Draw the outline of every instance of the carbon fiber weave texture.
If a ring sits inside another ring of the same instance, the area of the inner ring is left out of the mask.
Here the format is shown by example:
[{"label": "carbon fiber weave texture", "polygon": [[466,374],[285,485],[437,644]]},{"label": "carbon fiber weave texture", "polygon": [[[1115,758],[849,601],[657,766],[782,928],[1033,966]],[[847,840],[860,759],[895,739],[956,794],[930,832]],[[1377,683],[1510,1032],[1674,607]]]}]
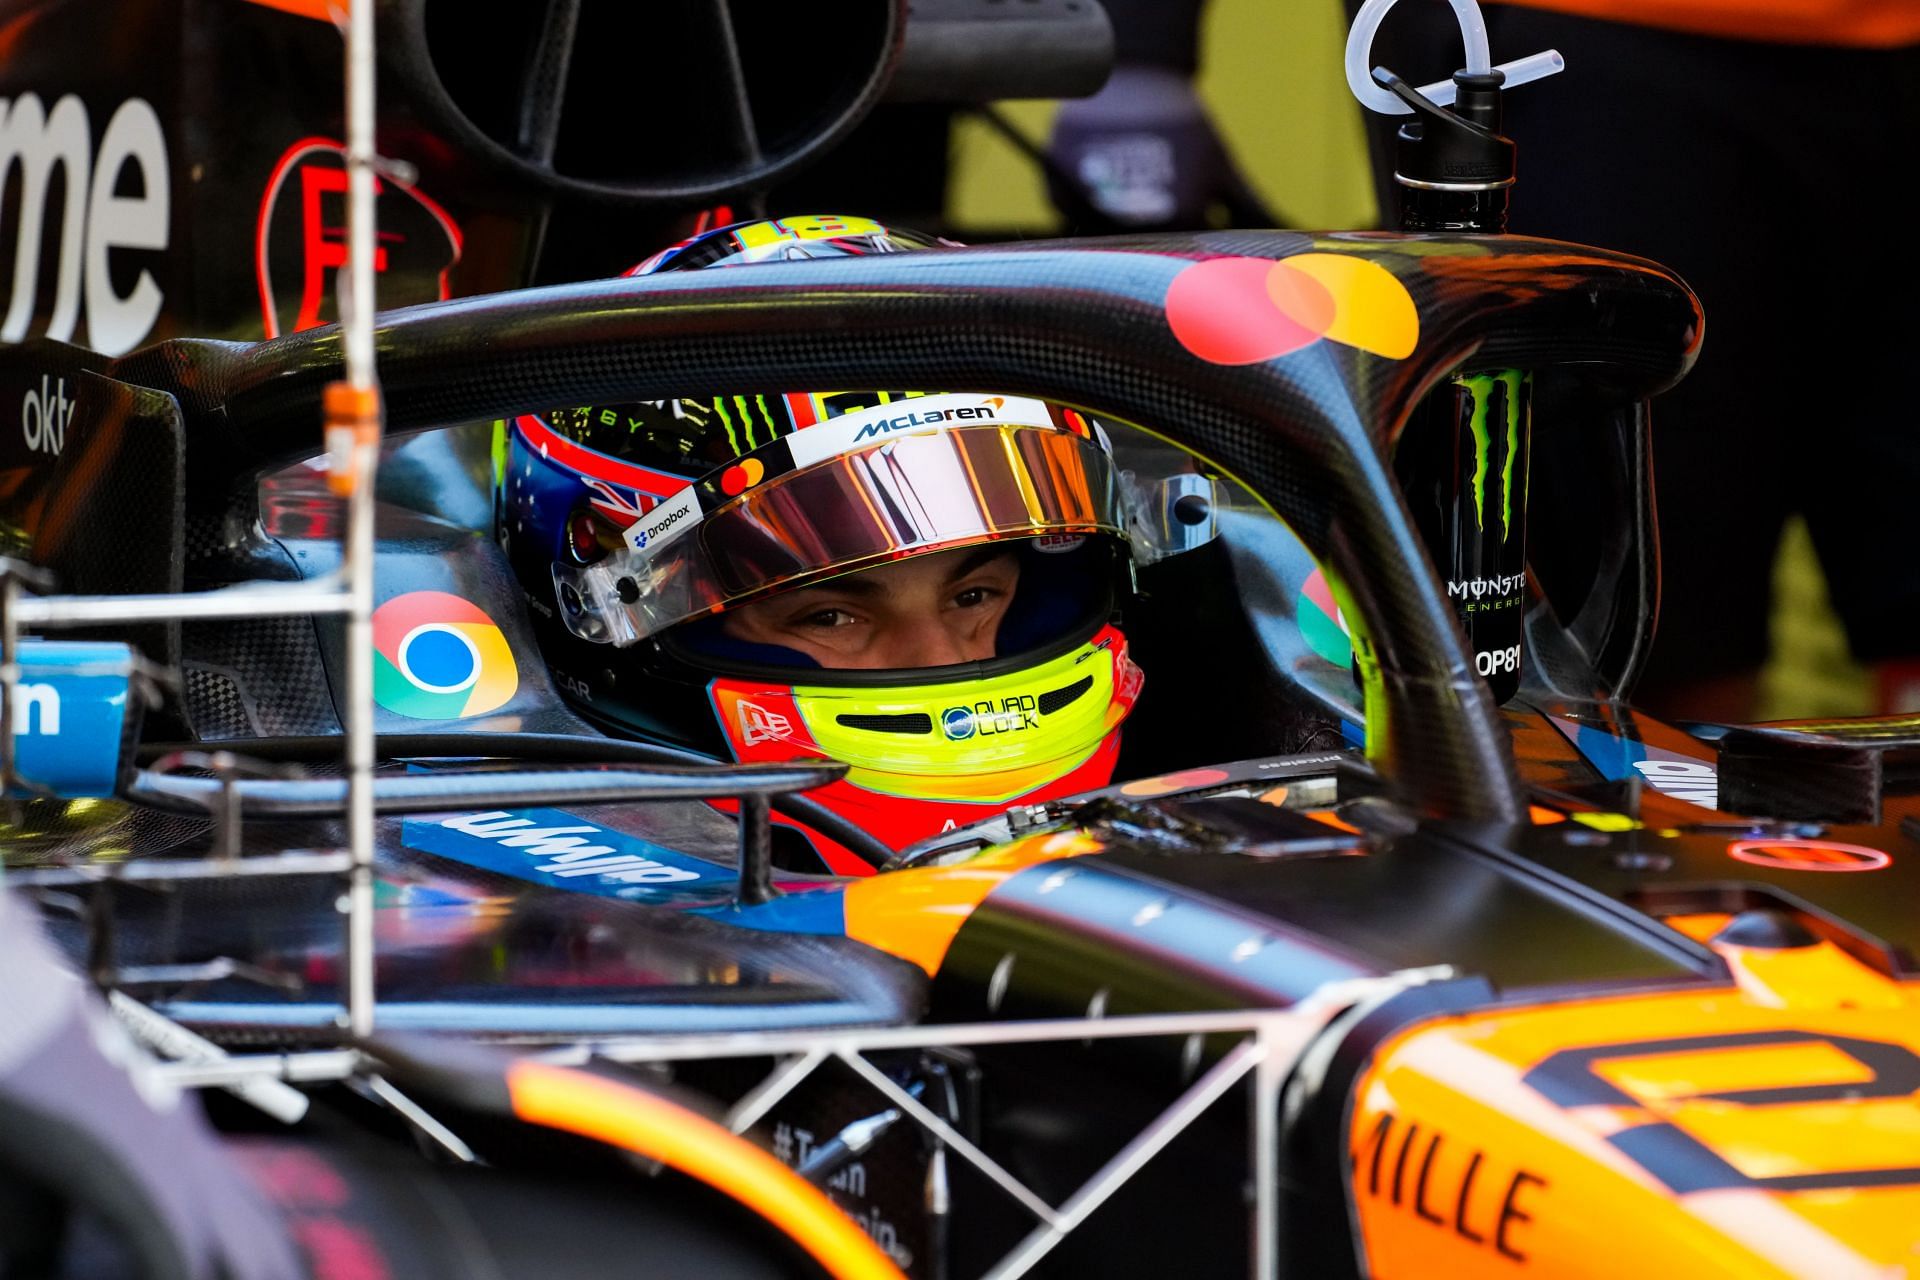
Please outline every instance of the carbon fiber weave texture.
[{"label": "carbon fiber weave texture", "polygon": [[[1526,238],[1339,236],[1246,232],[1102,240],[761,265],[744,270],[624,279],[468,299],[386,315],[378,341],[390,426],[401,431],[579,402],[827,386],[907,385],[1039,395],[1154,427],[1260,492],[1345,585],[1382,669],[1382,705],[1370,708],[1369,747],[1414,803],[1441,817],[1512,818],[1522,811],[1518,779],[1494,707],[1467,659],[1452,613],[1390,477],[1384,449],[1424,390],[1462,364],[1502,367],[1582,364],[1624,401],[1646,397],[1679,380],[1696,354],[1702,326],[1698,301],[1672,273],[1632,257]],[[1229,255],[1277,259],[1306,251],[1364,256],[1404,283],[1419,315],[1421,342],[1401,361],[1324,340],[1264,363],[1225,366],[1196,357],[1173,334],[1164,307],[1173,277],[1199,259]],[[180,375],[192,446],[205,437],[236,475],[315,446],[320,389],[340,372],[338,332],[321,328],[248,348],[206,343],[129,358]]]}]

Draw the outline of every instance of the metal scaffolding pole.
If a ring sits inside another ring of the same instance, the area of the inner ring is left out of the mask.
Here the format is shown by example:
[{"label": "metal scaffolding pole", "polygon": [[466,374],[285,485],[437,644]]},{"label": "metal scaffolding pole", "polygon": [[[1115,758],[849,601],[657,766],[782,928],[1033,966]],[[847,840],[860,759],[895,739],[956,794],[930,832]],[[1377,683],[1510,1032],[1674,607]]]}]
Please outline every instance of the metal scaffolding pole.
[{"label": "metal scaffolding pole", "polygon": [[325,402],[331,485],[348,506],[341,572],[348,592],[346,708],[349,847],[352,859],[346,896],[344,1003],[349,1033],[362,1038],[373,1031],[375,1003],[373,918],[374,772],[373,675],[374,495],[383,415],[374,357],[376,195],[374,11],[372,0],[354,0],[349,11],[346,46],[346,161],[349,177],[348,266],[341,306],[346,378],[328,388]]}]

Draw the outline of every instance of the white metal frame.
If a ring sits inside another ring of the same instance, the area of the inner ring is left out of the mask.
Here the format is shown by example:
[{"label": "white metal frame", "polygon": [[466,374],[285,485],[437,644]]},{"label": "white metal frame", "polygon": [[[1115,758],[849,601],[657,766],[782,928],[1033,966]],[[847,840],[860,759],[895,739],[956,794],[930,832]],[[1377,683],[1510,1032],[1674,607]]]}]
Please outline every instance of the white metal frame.
[{"label": "white metal frame", "polygon": [[[1251,1080],[1247,1154],[1251,1176],[1252,1275],[1267,1279],[1278,1273],[1279,1117],[1282,1087],[1324,1027],[1341,1013],[1441,975],[1443,971],[1412,972],[1328,986],[1291,1009],[887,1028],[592,1039],[533,1051],[554,1062],[645,1064],[762,1056],[775,1059],[773,1071],[734,1104],[726,1120],[737,1133],[751,1128],[825,1062],[841,1062],[896,1109],[977,1170],[1036,1219],[1034,1228],[986,1275],[991,1280],[1021,1277],[1186,1129],[1242,1082]],[[374,551],[374,488],[379,446],[378,431],[329,441],[335,467],[352,471],[339,573],[299,585],[246,585],[194,593],[116,597],[33,594],[20,575],[0,580],[0,797],[34,785],[16,774],[11,711],[19,678],[18,637],[23,626],[43,630],[162,620],[334,615],[345,617],[348,663],[344,720],[348,785],[348,849],[337,853],[298,852],[258,858],[217,857],[159,867],[65,868],[15,874],[14,884],[249,874],[330,874],[344,877],[344,1031],[356,1040],[374,1032],[378,1010],[374,991],[372,614]],[[868,1055],[905,1050],[1085,1042],[1148,1037],[1186,1037],[1197,1065],[1203,1037],[1231,1038],[1232,1044],[1063,1203],[1053,1206],[873,1064]],[[180,1087],[228,1089],[283,1119],[297,1119],[305,1100],[290,1084],[352,1081],[372,1092],[456,1158],[473,1158],[459,1138],[379,1075],[377,1061],[356,1049],[233,1056],[117,990],[111,1006],[142,1040],[170,1058],[161,1073]],[[374,355],[374,126],[372,4],[355,3],[343,25],[347,41],[348,270],[341,305],[348,384],[377,394]]]},{"label": "white metal frame", "polygon": [[[1034,1227],[982,1280],[1010,1280],[1026,1274],[1157,1154],[1244,1080],[1251,1079],[1246,1153],[1250,1175],[1251,1275],[1257,1280],[1274,1280],[1279,1268],[1279,1127],[1282,1089],[1330,1023],[1358,1007],[1372,1006],[1414,986],[1452,976],[1444,966],[1329,984],[1286,1009],[858,1029],[643,1036],[589,1039],[539,1052],[546,1061],[576,1065],[596,1061],[632,1065],[759,1057],[775,1059],[772,1071],[732,1105],[725,1122],[736,1132],[746,1132],[823,1064],[836,1060],[854,1072],[890,1105],[976,1169],[1037,1220]],[[1208,1038],[1233,1039],[1222,1055],[1061,1204],[1053,1206],[873,1064],[869,1055],[886,1052],[1180,1037],[1195,1045]],[[359,1051],[348,1049],[176,1061],[164,1073],[178,1086],[232,1088],[265,1079],[304,1083],[343,1080],[374,1065]]]},{"label": "white metal frame", "polygon": [[[202,592],[116,596],[64,596],[30,592],[42,573],[22,564],[0,575],[0,803],[14,803],[15,792],[38,793],[44,790],[18,774],[12,714],[20,678],[19,641],[22,628],[48,630],[157,621],[336,615],[345,617],[348,667],[343,717],[346,743],[348,839],[345,856],[288,855],[271,859],[212,858],[151,868],[53,869],[45,875],[16,874],[15,884],[38,880],[181,878],[237,874],[345,874],[343,1009],[348,1034],[364,1038],[375,1026],[373,901],[374,777],[373,645],[374,495],[380,440],[376,429],[340,439],[329,429],[334,468],[350,477],[340,570],[335,574],[298,584],[247,584]],[[347,384],[378,397],[374,336],[375,172],[381,166],[374,149],[374,4],[352,4],[342,26],[346,40],[347,162],[349,177],[348,269],[343,279],[341,310]]]}]

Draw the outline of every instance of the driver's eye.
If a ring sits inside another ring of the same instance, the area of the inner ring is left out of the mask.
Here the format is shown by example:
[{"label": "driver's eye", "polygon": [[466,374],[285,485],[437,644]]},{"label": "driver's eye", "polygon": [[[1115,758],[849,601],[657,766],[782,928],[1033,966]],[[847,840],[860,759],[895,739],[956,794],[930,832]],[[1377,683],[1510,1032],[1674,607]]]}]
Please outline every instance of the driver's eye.
[{"label": "driver's eye", "polygon": [[989,603],[996,593],[995,589],[987,586],[976,586],[962,589],[954,598],[954,602],[959,608],[967,609],[979,607]]},{"label": "driver's eye", "polygon": [[818,610],[805,615],[798,619],[799,624],[803,626],[826,629],[844,626],[854,621],[853,615],[843,610],[832,608]]}]

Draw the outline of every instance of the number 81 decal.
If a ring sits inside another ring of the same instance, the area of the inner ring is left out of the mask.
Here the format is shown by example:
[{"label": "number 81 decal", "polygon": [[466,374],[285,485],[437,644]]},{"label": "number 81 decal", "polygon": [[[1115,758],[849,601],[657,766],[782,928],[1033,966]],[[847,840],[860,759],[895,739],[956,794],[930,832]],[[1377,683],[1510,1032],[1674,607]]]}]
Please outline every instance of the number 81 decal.
[{"label": "number 81 decal", "polygon": [[[1798,1030],[1769,1030],[1624,1042],[1555,1052],[1526,1073],[1523,1082],[1562,1108],[1633,1108],[1649,1115],[1649,1122],[1619,1127],[1607,1140],[1676,1194],[1723,1188],[1793,1191],[1920,1184],[1920,1166],[1836,1167],[1756,1177],[1735,1168],[1710,1142],[1718,1139],[1732,1148],[1762,1142],[1801,1107],[1907,1102],[1920,1092],[1920,1056],[1899,1044]],[[1830,1142],[1801,1154],[1803,1163],[1845,1165],[1847,1146]],[[1697,1075],[1710,1054],[1727,1088],[1698,1088],[1685,1083]],[[1760,1086],[1769,1075],[1783,1083]]]}]

